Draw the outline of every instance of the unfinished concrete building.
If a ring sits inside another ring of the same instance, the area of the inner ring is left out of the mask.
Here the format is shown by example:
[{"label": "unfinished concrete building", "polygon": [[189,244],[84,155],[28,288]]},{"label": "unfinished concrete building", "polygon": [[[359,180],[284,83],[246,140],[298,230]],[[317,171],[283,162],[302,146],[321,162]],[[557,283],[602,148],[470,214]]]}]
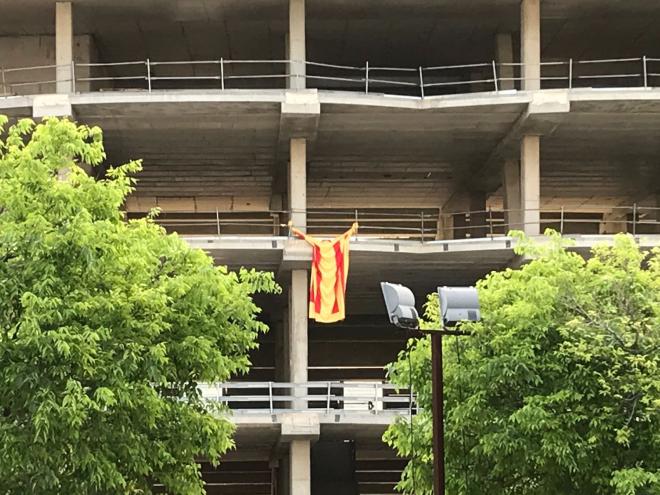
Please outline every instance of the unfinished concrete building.
[{"label": "unfinished concrete building", "polygon": [[[506,235],[512,228],[536,237],[549,227],[575,238],[575,249],[581,252],[619,232],[630,232],[645,246],[660,245],[660,9],[656,0],[291,0],[0,0],[0,112],[13,118],[63,115],[104,128],[109,163],[145,159],[137,189],[125,206],[129,217],[141,217],[156,205],[163,211],[158,221],[231,268],[245,266],[275,271],[286,292],[259,301],[271,330],[253,356],[253,371],[229,384],[208,385],[208,396],[229,403],[237,426],[237,448],[218,469],[202,465],[209,494],[392,494],[404,464],[381,441],[382,432],[399,415],[414,414],[414,398],[388,384],[384,368],[405,345],[406,335],[388,325],[378,283],[384,280],[410,285],[420,302],[439,285],[470,285],[490,271],[516,265],[515,240]],[[359,221],[360,231],[352,241],[345,321],[325,326],[307,320],[310,247],[289,235],[288,221],[311,234],[332,237]]]}]

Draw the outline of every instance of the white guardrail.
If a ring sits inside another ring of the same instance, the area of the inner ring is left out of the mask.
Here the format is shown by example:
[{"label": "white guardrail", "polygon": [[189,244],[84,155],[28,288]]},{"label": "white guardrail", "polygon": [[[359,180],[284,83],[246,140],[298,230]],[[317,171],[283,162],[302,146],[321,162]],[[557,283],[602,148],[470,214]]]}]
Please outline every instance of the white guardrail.
[{"label": "white guardrail", "polygon": [[376,382],[359,382],[319,381],[304,383],[270,382],[237,382],[217,384],[204,384],[199,387],[206,400],[225,404],[236,414],[274,414],[292,412],[311,412],[341,414],[408,415],[417,411],[414,395],[408,390],[401,389],[391,384]]},{"label": "white guardrail", "polygon": [[55,85],[67,88],[72,93],[94,91],[127,90],[216,89],[256,89],[283,88],[297,80],[304,79],[308,87],[378,93],[391,93],[423,98],[429,95],[500,91],[521,88],[525,83],[536,82],[543,88],[608,87],[651,87],[660,81],[660,58],[643,57],[584,60],[567,59],[540,62],[541,76],[532,80],[524,77],[524,64],[492,61],[465,64],[410,67],[391,67],[371,65],[368,61],[361,66],[332,64],[308,61],[280,60],[233,60],[229,59],[162,61],[148,59],[134,61],[85,63],[75,62],[69,65],[45,65],[25,67],[0,67],[0,96],[54,92]]}]

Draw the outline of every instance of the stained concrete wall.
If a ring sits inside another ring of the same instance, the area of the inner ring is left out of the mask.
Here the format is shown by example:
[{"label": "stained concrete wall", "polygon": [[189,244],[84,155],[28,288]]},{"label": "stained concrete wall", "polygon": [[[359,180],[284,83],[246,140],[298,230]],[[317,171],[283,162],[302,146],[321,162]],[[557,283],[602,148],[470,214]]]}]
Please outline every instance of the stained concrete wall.
[{"label": "stained concrete wall", "polygon": [[[21,83],[39,81],[55,81],[55,68],[50,68],[25,71],[16,71],[10,70],[15,68],[54,65],[55,61],[55,35],[29,35],[22,36],[0,37],[0,66],[5,69],[4,84],[0,78],[0,94],[5,93],[21,95],[25,94],[48,93],[55,93],[55,84],[51,82],[43,82],[39,84],[22,85]],[[97,54],[94,40],[91,35],[76,35],[74,39],[73,55],[75,61],[81,63],[93,62],[97,60]],[[89,78],[89,68],[76,67],[76,78]],[[90,83],[76,83],[76,91],[90,91]]]}]

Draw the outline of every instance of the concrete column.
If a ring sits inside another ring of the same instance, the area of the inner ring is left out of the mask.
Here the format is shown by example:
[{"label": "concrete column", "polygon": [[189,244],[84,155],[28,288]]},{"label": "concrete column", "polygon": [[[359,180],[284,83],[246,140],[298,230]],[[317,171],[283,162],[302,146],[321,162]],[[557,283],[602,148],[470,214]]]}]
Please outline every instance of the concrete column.
[{"label": "concrete column", "polygon": [[523,231],[528,235],[540,235],[540,229],[540,136],[532,135],[527,135],[522,138],[521,145],[521,160],[520,173],[522,213],[522,218],[524,225]]},{"label": "concrete column", "polygon": [[[499,64],[511,64],[514,62],[513,55],[513,43],[511,33],[498,33],[496,36],[496,62]],[[512,65],[497,65],[500,90],[510,90],[515,88],[515,82],[513,79],[515,75],[514,66]]]},{"label": "concrete column", "polygon": [[55,40],[56,48],[56,93],[70,93],[73,87],[72,82],[73,42],[73,19],[72,6],[71,2],[56,2]]},{"label": "concrete column", "polygon": [[627,214],[628,212],[625,208],[620,210],[613,210],[613,211],[604,213],[602,221],[599,226],[599,234],[614,234],[627,232]]},{"label": "concrete column", "polygon": [[522,90],[537,90],[541,87],[540,83],[541,69],[541,11],[540,0],[522,0],[521,5],[521,49],[522,75],[523,75],[522,86]]},{"label": "concrete column", "polygon": [[306,71],[305,61],[306,57],[305,12],[305,0],[289,0],[289,32],[287,41],[288,49],[288,59],[292,61],[289,67],[292,76],[289,80],[289,89],[304,89],[306,85],[305,77]]},{"label": "concrete column", "polygon": [[489,234],[490,230],[488,223],[489,220],[486,203],[486,194],[481,192],[471,192],[469,196],[469,205],[470,217],[469,219],[471,227],[468,231],[470,238],[481,238],[485,237]]},{"label": "concrete column", "polygon": [[[289,348],[288,366],[290,383],[306,383],[308,379],[308,283],[307,270],[291,270],[291,283],[289,289],[289,320],[288,324],[289,336],[288,340]],[[300,399],[293,402],[294,409],[304,409],[307,401]],[[293,395],[305,395],[304,390],[296,390]]]},{"label": "concrete column", "polygon": [[302,231],[306,231],[306,211],[307,207],[306,198],[306,140],[303,138],[290,139],[290,160],[288,174],[288,187],[289,208],[291,211],[290,218],[294,225]]},{"label": "concrete column", "polygon": [[290,476],[289,480],[290,492],[291,495],[311,495],[311,445],[309,440],[294,440],[290,442],[289,459],[289,470]]},{"label": "concrete column", "polygon": [[506,231],[517,230],[523,230],[522,219],[522,205],[521,186],[520,163],[518,160],[506,160],[503,169],[504,201]]}]

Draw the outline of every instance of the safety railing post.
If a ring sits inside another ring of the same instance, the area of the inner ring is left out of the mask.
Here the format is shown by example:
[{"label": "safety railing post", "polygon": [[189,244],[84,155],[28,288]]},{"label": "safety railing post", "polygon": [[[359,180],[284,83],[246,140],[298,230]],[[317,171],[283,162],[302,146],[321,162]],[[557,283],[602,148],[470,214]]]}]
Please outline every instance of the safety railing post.
[{"label": "safety railing post", "polygon": [[424,87],[423,70],[421,66],[419,66],[419,76],[420,90],[421,98],[424,99],[425,95]]},{"label": "safety railing post", "polygon": [[7,92],[6,79],[5,72],[4,68],[0,68],[0,72],[2,85],[2,94],[5,95],[10,94]]},{"label": "safety railing post", "polygon": [[330,412],[330,408],[331,388],[331,382],[328,382],[327,385],[327,392],[326,409],[326,413],[329,414]]},{"label": "safety railing post", "polygon": [[560,235],[563,235],[564,227],[564,206],[561,206],[560,215]]},{"label": "safety railing post", "polygon": [[152,89],[151,76],[151,71],[150,60],[148,57],[146,60],[147,78],[148,93],[149,91],[150,93]]},{"label": "safety railing post", "polygon": [[365,93],[368,94],[369,90],[369,63],[370,62],[366,61],[365,66]]},{"label": "safety railing post", "polygon": [[569,60],[569,66],[568,85],[568,89],[572,89],[573,77],[573,60],[571,57]]},{"label": "safety railing post", "polygon": [[496,94],[498,91],[499,93],[499,88],[497,72],[496,63],[493,59],[492,63],[493,75],[494,86]]},{"label": "safety railing post", "polygon": [[423,210],[420,215],[421,221],[421,242],[424,243],[425,241],[425,221],[424,223],[425,217]]},{"label": "safety railing post", "polygon": [[221,86],[221,90],[223,90],[223,92],[225,88],[224,71],[224,59],[225,58],[221,57],[220,62],[220,70]]},{"label": "safety railing post", "polygon": [[376,383],[374,383],[374,404],[373,411],[374,409],[374,414],[377,414],[378,412],[378,384]]},{"label": "safety railing post", "polygon": [[71,92],[74,93],[76,92],[76,84],[75,67],[75,63],[72,59],[71,64],[71,71],[70,69],[71,75],[71,82],[70,86],[71,88]]},{"label": "safety railing post", "polygon": [[220,219],[219,215],[219,211],[217,207],[216,208],[216,219],[217,235],[220,236],[221,234]]},{"label": "safety railing post", "polygon": [[636,231],[637,215],[638,215],[637,210],[637,203],[634,203],[633,206],[632,225],[633,232],[632,233],[634,237],[636,235]]},{"label": "safety railing post", "polygon": [[488,209],[489,219],[489,223],[490,237],[492,240],[494,236],[493,221],[492,211],[492,207],[489,206]]},{"label": "safety railing post", "polygon": [[[357,209],[355,209],[354,214],[354,222],[357,224],[359,224],[359,210]],[[358,237],[358,233],[356,233],[355,235],[356,241]],[[359,233],[359,228],[358,231]]]},{"label": "safety railing post", "polygon": [[643,62],[643,80],[644,88],[648,88],[648,73],[647,56],[643,56],[642,60]]},{"label": "safety railing post", "polygon": [[274,409],[273,404],[273,383],[271,382],[269,382],[269,409],[271,414],[273,414]]}]

